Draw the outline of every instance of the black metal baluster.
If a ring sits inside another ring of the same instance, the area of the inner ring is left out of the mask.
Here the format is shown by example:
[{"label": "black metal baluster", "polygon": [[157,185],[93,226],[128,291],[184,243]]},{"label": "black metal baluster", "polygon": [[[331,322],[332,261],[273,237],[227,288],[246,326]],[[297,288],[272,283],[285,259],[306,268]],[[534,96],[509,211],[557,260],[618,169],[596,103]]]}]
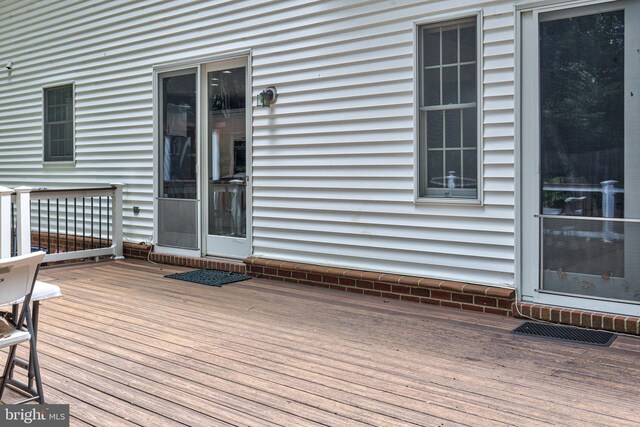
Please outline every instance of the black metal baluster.
[{"label": "black metal baluster", "polygon": [[69,252],[69,245],[68,238],[69,240],[68,220],[68,198],[65,198],[65,248],[65,252]]},{"label": "black metal baluster", "polygon": [[[28,204],[29,208],[29,224],[28,228],[29,238],[29,246],[27,249],[28,253],[32,253],[33,251],[32,247],[33,245],[32,219],[33,200],[30,199]],[[16,228],[17,226],[17,206],[16,208]],[[16,250],[17,248],[17,233],[16,235]]]},{"label": "black metal baluster", "polygon": [[77,198],[74,197],[74,251],[77,251]]},{"label": "black metal baluster", "polygon": [[17,226],[17,206],[12,203],[11,206],[11,231],[12,235],[11,240],[12,240],[11,245],[11,256],[19,255],[17,252],[17,244],[18,240],[17,235],[18,231]]},{"label": "black metal baluster", "polygon": [[107,244],[111,246],[110,231],[110,198],[108,195],[106,198],[107,208],[106,206],[107,211],[106,216],[107,216],[106,221],[107,231],[106,229]]},{"label": "black metal baluster", "polygon": [[94,249],[94,214],[93,210],[94,204],[94,197],[91,197],[91,243],[91,249]]},{"label": "black metal baluster", "polygon": [[10,222],[11,238],[11,242],[10,249],[11,247],[11,252],[10,256],[14,256],[18,255],[17,252],[17,231],[16,222],[14,216],[14,205],[12,202],[11,207],[11,218]]},{"label": "black metal baluster", "polygon": [[47,199],[47,250],[51,253],[51,241],[50,222],[50,199]]},{"label": "black metal baluster", "polygon": [[99,241],[99,246],[103,248],[102,239],[102,218],[101,201],[102,197],[100,195],[99,199],[98,210],[98,215]]},{"label": "black metal baluster", "polygon": [[42,246],[41,241],[41,201],[39,198],[38,203],[38,246],[40,247]]},{"label": "black metal baluster", "polygon": [[85,198],[83,195],[82,202],[83,206],[82,207],[82,250],[86,249],[85,245],[85,241],[86,221],[86,215],[85,210],[86,212],[85,205]]},{"label": "black metal baluster", "polygon": [[59,200],[57,197],[56,202],[56,253],[60,252],[60,244],[59,237],[60,239],[59,230],[59,204]]}]

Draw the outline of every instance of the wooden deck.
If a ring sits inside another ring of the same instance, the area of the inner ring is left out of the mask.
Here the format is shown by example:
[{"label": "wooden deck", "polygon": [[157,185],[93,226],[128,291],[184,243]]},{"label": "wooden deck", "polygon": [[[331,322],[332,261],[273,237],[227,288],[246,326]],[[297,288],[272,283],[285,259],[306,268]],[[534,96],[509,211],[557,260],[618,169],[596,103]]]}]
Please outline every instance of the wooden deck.
[{"label": "wooden deck", "polygon": [[[141,262],[125,261],[42,269],[40,279],[61,285],[65,297],[42,304],[39,349],[48,403],[70,403],[73,425],[209,426],[226,425],[347,426],[442,425],[634,425],[640,425],[640,339],[620,336],[610,348],[563,344],[517,337],[509,333],[519,320],[368,297],[314,287],[253,279],[216,288],[163,278],[165,274],[185,269]],[[18,398],[10,392],[4,401]]]}]

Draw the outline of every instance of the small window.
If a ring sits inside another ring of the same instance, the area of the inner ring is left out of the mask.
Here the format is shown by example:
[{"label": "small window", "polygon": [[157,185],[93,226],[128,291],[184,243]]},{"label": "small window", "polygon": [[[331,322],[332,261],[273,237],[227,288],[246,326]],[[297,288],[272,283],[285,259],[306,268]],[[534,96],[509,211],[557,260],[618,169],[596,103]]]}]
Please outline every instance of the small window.
[{"label": "small window", "polygon": [[418,72],[419,108],[419,197],[436,198],[456,198],[477,199],[479,178],[478,133],[478,76],[477,47],[477,19],[468,19],[419,27]]},{"label": "small window", "polygon": [[73,115],[73,84],[44,89],[44,162],[74,161],[74,140],[73,136],[74,132]]}]

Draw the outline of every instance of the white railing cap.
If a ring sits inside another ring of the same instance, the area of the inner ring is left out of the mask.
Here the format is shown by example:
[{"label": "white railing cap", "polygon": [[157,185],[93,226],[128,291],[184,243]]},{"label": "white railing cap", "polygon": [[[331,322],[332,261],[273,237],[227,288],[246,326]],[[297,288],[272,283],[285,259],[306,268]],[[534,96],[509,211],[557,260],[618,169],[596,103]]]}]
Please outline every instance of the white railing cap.
[{"label": "white railing cap", "polygon": [[24,186],[20,186],[13,189],[17,193],[24,193],[31,192],[33,189],[30,187]]},{"label": "white railing cap", "polygon": [[1,186],[0,187],[0,195],[4,195],[13,194],[14,190],[7,187]]}]

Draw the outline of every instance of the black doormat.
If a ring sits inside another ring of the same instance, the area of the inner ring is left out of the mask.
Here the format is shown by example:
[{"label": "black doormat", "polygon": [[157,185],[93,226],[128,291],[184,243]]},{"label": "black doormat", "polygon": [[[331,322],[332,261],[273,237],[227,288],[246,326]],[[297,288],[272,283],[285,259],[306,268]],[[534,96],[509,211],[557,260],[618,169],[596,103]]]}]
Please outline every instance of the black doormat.
[{"label": "black doormat", "polygon": [[560,326],[530,322],[526,322],[513,330],[512,333],[534,337],[557,340],[601,346],[608,346],[614,341],[617,336],[613,333],[566,326]]},{"label": "black doormat", "polygon": [[225,284],[242,281],[250,279],[250,277],[243,274],[217,270],[211,270],[203,269],[201,270],[197,270],[167,275],[165,277],[200,284],[219,287]]}]

